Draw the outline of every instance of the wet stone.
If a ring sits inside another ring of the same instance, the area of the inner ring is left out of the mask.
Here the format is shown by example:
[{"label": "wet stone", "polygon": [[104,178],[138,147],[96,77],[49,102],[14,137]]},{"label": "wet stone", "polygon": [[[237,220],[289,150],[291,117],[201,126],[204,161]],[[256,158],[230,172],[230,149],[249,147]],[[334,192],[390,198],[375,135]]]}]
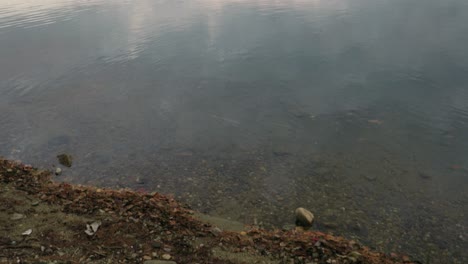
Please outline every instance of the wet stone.
[{"label": "wet stone", "polygon": [[23,214],[15,213],[10,217],[10,219],[15,221],[18,220],[23,219],[25,216]]},{"label": "wet stone", "polygon": [[153,241],[152,246],[154,249],[158,249],[162,247],[162,243],[158,242],[154,242]]},{"label": "wet stone", "polygon": [[378,178],[374,175],[365,175],[365,179],[369,181],[374,181]]},{"label": "wet stone", "polygon": [[311,212],[304,208],[300,207],[295,210],[296,221],[296,225],[306,227],[310,227],[312,224],[314,220],[314,216]]},{"label": "wet stone", "polygon": [[418,172],[419,177],[422,179],[426,180],[430,180],[432,178],[431,175],[427,174],[429,173],[423,172]]},{"label": "wet stone", "polygon": [[287,231],[292,230],[295,228],[295,225],[291,224],[286,224],[282,226],[282,229]]},{"label": "wet stone", "polygon": [[68,154],[61,154],[57,156],[57,158],[60,164],[67,167],[71,167],[72,165],[72,156]]},{"label": "wet stone", "polygon": [[222,230],[220,228],[216,227],[212,228],[210,231],[213,235],[218,236],[222,233]]}]

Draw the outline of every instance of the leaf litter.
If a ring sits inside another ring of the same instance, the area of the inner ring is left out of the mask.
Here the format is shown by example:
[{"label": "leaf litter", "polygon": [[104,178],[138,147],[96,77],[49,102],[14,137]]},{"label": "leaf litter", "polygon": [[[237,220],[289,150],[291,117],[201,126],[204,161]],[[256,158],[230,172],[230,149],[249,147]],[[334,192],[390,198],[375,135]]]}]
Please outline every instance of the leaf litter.
[{"label": "leaf litter", "polygon": [[[0,262],[24,262],[53,261],[73,263],[141,263],[152,259],[157,260],[169,258],[177,263],[352,263],[387,264],[394,263],[421,263],[407,256],[395,253],[387,254],[374,251],[358,242],[316,231],[289,230],[266,230],[248,226],[243,232],[237,232],[222,230],[213,231],[215,227],[194,217],[194,212],[171,197],[157,193],[146,193],[125,189],[115,190],[53,182],[51,172],[39,170],[27,165],[0,159],[0,184],[4,192],[0,193],[0,210],[23,212],[20,208],[42,219],[41,223],[25,231],[23,239],[11,235],[8,231],[14,229],[17,222],[8,224],[0,222],[5,228],[0,233]],[[30,205],[32,200],[41,202],[35,206]],[[13,195],[7,196],[10,191]]]}]

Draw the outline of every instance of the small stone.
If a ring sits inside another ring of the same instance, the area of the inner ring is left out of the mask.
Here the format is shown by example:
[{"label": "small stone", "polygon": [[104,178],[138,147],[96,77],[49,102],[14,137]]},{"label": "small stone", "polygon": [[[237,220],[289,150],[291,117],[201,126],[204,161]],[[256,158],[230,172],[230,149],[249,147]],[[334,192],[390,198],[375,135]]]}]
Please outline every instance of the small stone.
[{"label": "small stone", "polygon": [[145,182],[142,178],[138,176],[135,180],[137,184],[145,184]]},{"label": "small stone", "polygon": [[165,247],[162,249],[166,252],[171,252],[172,249],[169,247]]},{"label": "small stone", "polygon": [[365,178],[369,181],[374,181],[378,178],[374,175],[365,175]]},{"label": "small stone", "polygon": [[147,255],[143,256],[143,259],[145,260],[149,260],[153,259],[149,256],[145,256]]},{"label": "small stone", "polygon": [[31,203],[32,206],[36,206],[39,205],[40,202],[37,200],[33,201]]},{"label": "small stone", "polygon": [[154,249],[158,249],[162,247],[162,243],[158,242],[154,242],[153,241],[152,246]]},{"label": "small stone", "polygon": [[62,169],[58,167],[57,167],[55,171],[55,173],[57,176],[61,174],[62,173]]},{"label": "small stone", "polygon": [[430,175],[427,173],[423,172],[419,172],[418,174],[421,179],[428,180],[432,178],[431,175]]},{"label": "small stone", "polygon": [[10,220],[16,220],[14,221],[22,219],[25,217],[23,214],[15,213],[10,217]]},{"label": "small stone", "polygon": [[61,154],[57,156],[57,158],[60,164],[64,165],[62,166],[71,167],[72,165],[72,156],[68,154]]},{"label": "small stone", "polygon": [[24,236],[28,236],[32,233],[32,229],[29,229],[25,231],[21,234]]},{"label": "small stone", "polygon": [[294,230],[297,232],[302,232],[306,231],[304,227],[300,226],[296,226]]},{"label": "small stone", "polygon": [[296,220],[296,225],[301,226],[307,227],[311,226],[314,220],[314,216],[311,212],[304,208],[300,207],[295,210]]},{"label": "small stone", "polygon": [[210,231],[213,235],[218,236],[222,233],[222,230],[220,228],[216,227],[212,228]]},{"label": "small stone", "polygon": [[169,254],[163,254],[162,257],[164,260],[170,260],[171,259],[171,255]]},{"label": "small stone", "polygon": [[293,230],[295,227],[295,225],[291,224],[286,224],[282,226],[282,230],[286,231]]},{"label": "small stone", "polygon": [[248,234],[244,231],[242,231],[241,230],[240,235],[245,236]]}]

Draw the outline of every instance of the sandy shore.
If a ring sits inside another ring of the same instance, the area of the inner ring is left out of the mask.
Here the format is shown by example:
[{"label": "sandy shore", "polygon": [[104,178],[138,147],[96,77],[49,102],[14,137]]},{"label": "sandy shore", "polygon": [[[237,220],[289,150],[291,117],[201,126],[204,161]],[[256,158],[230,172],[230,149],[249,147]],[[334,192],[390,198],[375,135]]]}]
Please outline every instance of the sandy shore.
[{"label": "sandy shore", "polygon": [[394,253],[390,254],[375,252],[357,242],[315,231],[289,230],[264,230],[198,214],[169,196],[156,193],[143,193],[127,189],[115,190],[53,182],[51,172],[39,170],[30,166],[0,159],[0,263],[161,263],[323,263],[421,263],[406,256]]}]

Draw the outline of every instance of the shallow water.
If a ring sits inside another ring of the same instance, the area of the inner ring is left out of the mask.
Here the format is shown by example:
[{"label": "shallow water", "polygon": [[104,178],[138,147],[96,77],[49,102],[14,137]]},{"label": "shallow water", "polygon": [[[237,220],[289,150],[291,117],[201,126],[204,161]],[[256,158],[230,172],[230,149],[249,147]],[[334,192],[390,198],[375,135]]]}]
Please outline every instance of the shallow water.
[{"label": "shallow water", "polygon": [[198,210],[251,224],[280,227],[293,223],[292,212],[298,205],[308,208],[316,214],[315,228],[357,239],[381,250],[407,252],[425,263],[467,263],[468,179],[468,2],[463,0],[356,0],[270,1],[222,0],[174,1],[46,0],[12,1],[0,0],[0,155],[46,168],[57,165],[56,155],[63,152],[73,154],[75,164],[58,179],[74,182],[172,193]]}]

